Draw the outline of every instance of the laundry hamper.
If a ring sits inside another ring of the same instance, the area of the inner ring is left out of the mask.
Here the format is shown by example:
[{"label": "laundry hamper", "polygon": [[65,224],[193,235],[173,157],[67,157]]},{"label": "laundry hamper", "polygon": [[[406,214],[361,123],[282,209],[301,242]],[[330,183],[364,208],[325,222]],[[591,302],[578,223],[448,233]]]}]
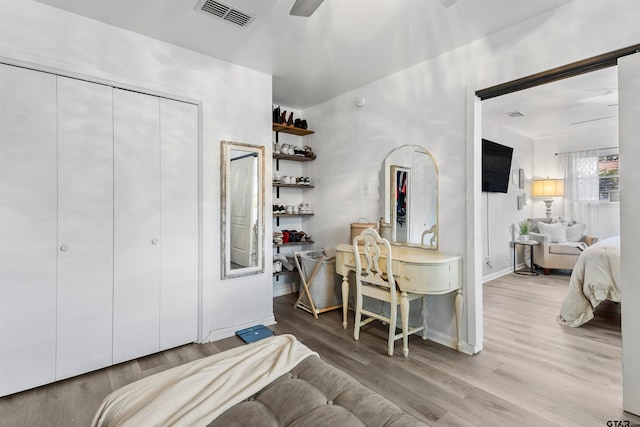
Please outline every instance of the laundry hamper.
[{"label": "laundry hamper", "polygon": [[336,282],[335,263],[335,257],[328,258],[323,250],[314,250],[310,251],[294,252],[294,258],[301,282],[299,296],[294,306],[312,313],[316,319],[320,313],[340,308],[342,307],[340,295],[340,285]]}]

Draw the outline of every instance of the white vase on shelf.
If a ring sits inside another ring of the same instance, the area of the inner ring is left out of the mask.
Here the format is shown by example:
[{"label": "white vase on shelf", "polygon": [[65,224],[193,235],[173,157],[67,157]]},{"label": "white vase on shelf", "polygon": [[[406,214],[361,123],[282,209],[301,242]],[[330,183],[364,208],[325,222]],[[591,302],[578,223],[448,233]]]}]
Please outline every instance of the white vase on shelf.
[{"label": "white vase on shelf", "polygon": [[522,235],[522,233],[519,237],[519,240],[523,242],[527,242],[528,240],[528,235]]}]

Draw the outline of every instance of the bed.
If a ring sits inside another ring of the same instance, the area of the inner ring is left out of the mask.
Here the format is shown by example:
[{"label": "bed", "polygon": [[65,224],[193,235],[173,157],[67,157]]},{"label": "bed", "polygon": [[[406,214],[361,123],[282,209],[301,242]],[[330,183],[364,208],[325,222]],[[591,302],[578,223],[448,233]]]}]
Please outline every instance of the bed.
[{"label": "bed", "polygon": [[343,372],[329,365],[291,335],[279,335],[175,367],[135,382],[115,391],[105,398],[95,416],[92,427],[136,426],[324,426],[427,426],[380,395],[365,387]]},{"label": "bed", "polygon": [[578,259],[570,278],[569,291],[562,304],[560,314],[557,319],[560,324],[573,327],[579,327],[593,318],[594,309],[604,300],[620,302],[621,295],[618,287],[620,270],[620,237],[616,236],[596,243],[584,250]]}]

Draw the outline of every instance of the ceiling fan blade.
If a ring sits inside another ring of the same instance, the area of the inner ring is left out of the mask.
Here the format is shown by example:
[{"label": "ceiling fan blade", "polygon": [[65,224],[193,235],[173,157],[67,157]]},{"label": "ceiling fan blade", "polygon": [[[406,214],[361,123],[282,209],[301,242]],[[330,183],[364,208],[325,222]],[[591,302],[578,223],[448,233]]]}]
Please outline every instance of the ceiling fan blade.
[{"label": "ceiling fan blade", "polygon": [[446,8],[450,7],[451,6],[459,0],[439,0],[440,3]]},{"label": "ceiling fan blade", "polygon": [[297,16],[307,17],[311,16],[324,0],[296,0],[290,12],[290,15]]}]

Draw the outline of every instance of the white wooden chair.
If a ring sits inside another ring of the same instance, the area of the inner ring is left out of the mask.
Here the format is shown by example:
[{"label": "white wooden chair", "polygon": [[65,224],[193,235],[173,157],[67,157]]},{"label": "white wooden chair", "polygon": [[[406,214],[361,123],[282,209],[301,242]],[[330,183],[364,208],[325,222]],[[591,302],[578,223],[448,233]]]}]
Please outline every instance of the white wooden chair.
[{"label": "white wooden chair", "polygon": [[[412,294],[398,290],[395,281],[392,270],[391,246],[388,240],[381,238],[374,229],[366,229],[352,241],[356,268],[356,311],[355,318],[354,339],[359,341],[360,328],[374,320],[380,320],[389,324],[388,347],[388,356],[393,355],[395,341],[401,338],[403,339],[403,356],[408,357],[408,335],[422,331],[422,337],[426,340],[426,296],[422,294]],[[423,324],[418,327],[409,327],[409,302],[416,299],[422,299],[422,308],[421,312]],[[380,314],[363,308],[363,300],[365,296],[389,303],[390,315],[386,316],[384,312],[384,303]],[[396,334],[397,313],[398,305],[400,305],[402,333]],[[362,316],[367,316],[363,321]]]},{"label": "white wooden chair", "polygon": [[[424,231],[421,236],[421,243],[423,247],[426,247],[432,249],[436,249],[437,251],[437,241],[438,237],[437,224],[434,224],[431,228]],[[431,235],[431,237],[428,242],[428,244],[425,244],[425,237]]]}]

